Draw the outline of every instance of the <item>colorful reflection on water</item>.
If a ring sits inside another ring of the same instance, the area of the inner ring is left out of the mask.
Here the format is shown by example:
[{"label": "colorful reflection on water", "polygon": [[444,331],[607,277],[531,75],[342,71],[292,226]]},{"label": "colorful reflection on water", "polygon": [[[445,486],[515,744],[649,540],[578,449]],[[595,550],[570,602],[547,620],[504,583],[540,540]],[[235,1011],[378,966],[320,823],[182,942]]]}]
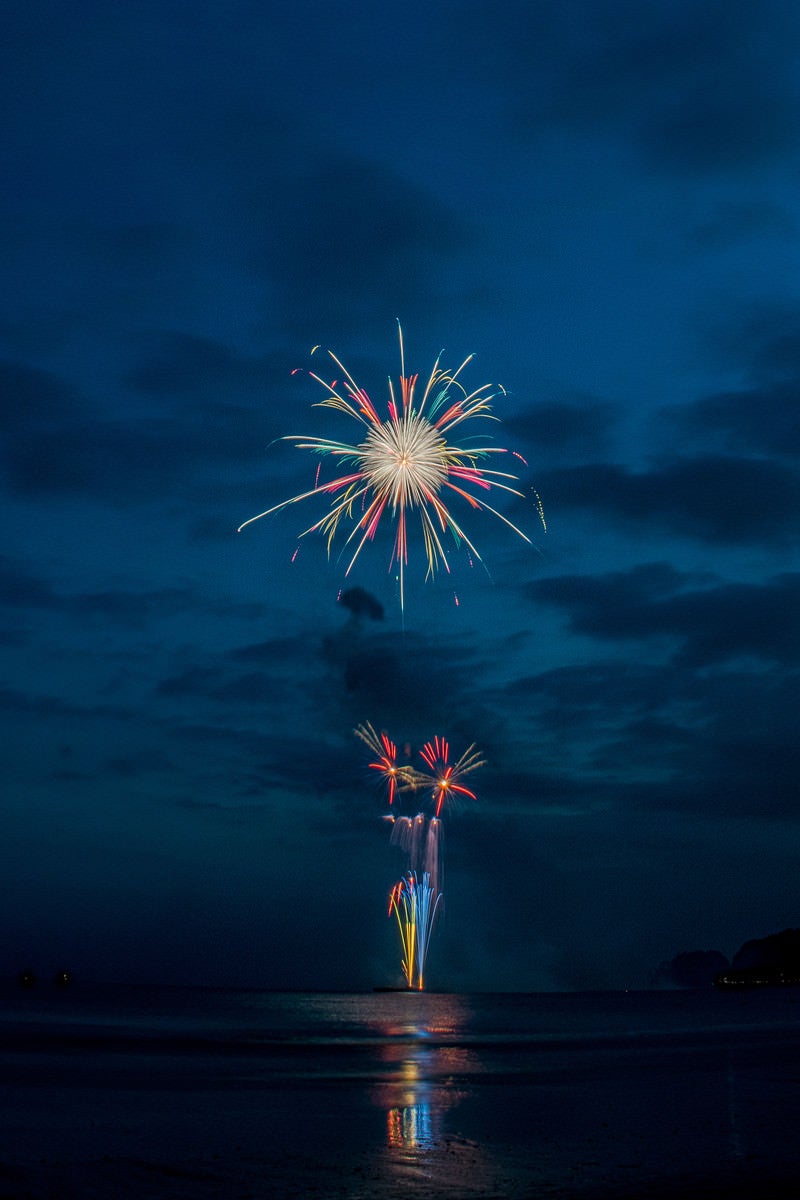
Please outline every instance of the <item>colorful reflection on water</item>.
[{"label": "colorful reflection on water", "polygon": [[438,1107],[432,1102],[430,1085],[420,1073],[420,1065],[412,1056],[403,1061],[401,1068],[403,1079],[403,1090],[398,1103],[387,1108],[386,1115],[387,1144],[392,1148],[408,1147],[419,1149],[429,1148],[440,1135],[440,1113]]},{"label": "colorful reflection on water", "polygon": [[392,1019],[382,1022],[378,1031],[385,1040],[380,1050],[380,1061],[386,1077],[372,1089],[372,1101],[386,1113],[386,1145],[391,1149],[422,1156],[445,1139],[444,1114],[457,1104],[463,1093],[457,1081],[468,1069],[469,1052],[461,1044],[471,1017],[471,1007],[465,997],[441,995],[400,996],[403,1006],[393,1005]]}]

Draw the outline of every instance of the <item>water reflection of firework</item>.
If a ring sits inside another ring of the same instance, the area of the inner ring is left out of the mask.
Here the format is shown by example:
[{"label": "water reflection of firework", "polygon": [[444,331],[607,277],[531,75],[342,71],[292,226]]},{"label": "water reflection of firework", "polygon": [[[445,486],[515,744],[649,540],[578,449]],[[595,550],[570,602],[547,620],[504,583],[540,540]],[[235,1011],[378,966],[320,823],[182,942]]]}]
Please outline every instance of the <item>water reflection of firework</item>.
[{"label": "water reflection of firework", "polygon": [[[474,492],[497,489],[522,497],[514,485],[517,475],[484,467],[490,455],[507,454],[505,448],[483,445],[455,445],[449,440],[456,427],[473,418],[492,418],[489,383],[469,393],[459,379],[471,356],[454,371],[441,368],[437,358],[421,396],[417,396],[418,375],[405,375],[403,339],[400,331],[399,397],[390,378],[387,417],[383,419],[369,397],[330,350],[328,354],[344,378],[330,383],[312,371],[310,376],[324,388],[327,395],[316,406],[332,409],[355,420],[361,426],[363,441],[351,443],[293,434],[281,439],[295,442],[298,448],[341,463],[345,472],[327,483],[316,480],[314,487],[271,507],[244,522],[240,528],[295,503],[314,497],[330,499],[328,511],[300,535],[318,532],[326,537],[329,552],[341,524],[349,529],[344,545],[353,549],[345,574],[349,573],[365,544],[373,539],[383,518],[394,523],[394,542],[389,566],[398,565],[401,610],[404,604],[404,580],[408,557],[408,515],[417,510],[427,562],[426,580],[442,566],[449,571],[444,535],[450,533],[457,548],[463,546],[477,561],[483,561],[472,542],[447,507],[444,497],[458,496],[473,509],[491,513],[529,543],[527,535]],[[543,516],[537,496],[537,512],[543,523]]]},{"label": "water reflection of firework", "polygon": [[386,1108],[386,1123],[387,1145],[393,1149],[415,1152],[424,1152],[433,1147],[439,1134],[441,1111],[444,1107],[444,1100],[437,1105],[431,1102],[434,1092],[426,1075],[432,1064],[432,1055],[423,1047],[412,1045],[406,1049],[405,1056],[399,1065],[400,1081],[395,1102]]},{"label": "water reflection of firework", "polygon": [[[443,904],[441,852],[443,828],[442,813],[457,796],[475,799],[475,793],[460,782],[464,776],[485,763],[473,744],[454,764],[449,761],[449,744],[437,735],[419,751],[427,770],[421,771],[410,764],[398,764],[396,745],[385,732],[379,733],[368,723],[355,728],[355,735],[368,746],[376,757],[368,766],[380,773],[385,786],[390,807],[391,841],[403,851],[407,862],[406,872],[389,892],[389,915],[395,917],[401,942],[403,976],[408,987],[423,991],[426,961],[436,918]],[[398,812],[395,806],[399,796],[428,792],[432,816],[419,809],[413,815]]]}]

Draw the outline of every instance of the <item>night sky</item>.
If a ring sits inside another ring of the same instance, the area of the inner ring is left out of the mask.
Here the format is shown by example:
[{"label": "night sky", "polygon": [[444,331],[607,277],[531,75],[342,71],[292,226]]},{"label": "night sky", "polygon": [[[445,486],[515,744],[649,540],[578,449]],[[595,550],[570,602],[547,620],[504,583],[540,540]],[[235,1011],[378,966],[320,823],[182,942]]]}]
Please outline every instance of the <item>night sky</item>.
[{"label": "night sky", "polygon": [[[86,979],[345,989],[399,982],[399,949],[385,899],[404,862],[388,839],[382,792],[352,728],[365,720],[412,747],[439,733],[459,752],[475,741],[488,761],[472,778],[479,798],[446,817],[446,910],[428,961],[431,988],[521,990],[644,986],[660,962],[683,950],[718,949],[730,957],[746,939],[800,924],[798,884],[800,381],[800,13],[789,0],[530,0],[387,4],[10,0],[0,50],[3,138],[0,438],[2,711],[1,974],[66,967]],[[523,455],[522,492],[497,505],[534,540],[530,547],[496,520],[453,503],[488,567],[454,553],[451,572],[426,583],[420,541],[412,543],[403,630],[388,537],[367,547],[351,573],[321,539],[297,537],[325,508],[308,501],[235,532],[247,517],[313,485],[314,461],[280,436],[329,433],[352,441],[351,423],[313,407],[323,393],[300,368],[328,369],[313,345],[332,349],[381,406],[399,372],[397,320],[402,321],[408,370],[428,373],[440,349],[451,368],[473,353],[464,381],[499,385],[491,437]],[[546,533],[536,519],[534,487],[545,505]]]}]

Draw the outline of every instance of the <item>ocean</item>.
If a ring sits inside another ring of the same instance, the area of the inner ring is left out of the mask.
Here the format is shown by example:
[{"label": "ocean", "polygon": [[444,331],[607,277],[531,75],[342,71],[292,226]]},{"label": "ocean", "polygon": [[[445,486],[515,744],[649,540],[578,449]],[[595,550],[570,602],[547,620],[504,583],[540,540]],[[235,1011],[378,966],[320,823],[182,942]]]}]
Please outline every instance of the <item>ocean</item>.
[{"label": "ocean", "polygon": [[656,991],[614,993],[468,994],[381,992],[363,994],[289,993],[217,989],[74,985],[3,988],[0,1027],[0,1166],[31,1195],[319,1195],[349,1197],[603,1195],[675,1194],[690,1183],[706,1193],[768,1179],[774,1189],[800,1180],[800,1156],[795,1131],[800,1111],[800,989]]}]

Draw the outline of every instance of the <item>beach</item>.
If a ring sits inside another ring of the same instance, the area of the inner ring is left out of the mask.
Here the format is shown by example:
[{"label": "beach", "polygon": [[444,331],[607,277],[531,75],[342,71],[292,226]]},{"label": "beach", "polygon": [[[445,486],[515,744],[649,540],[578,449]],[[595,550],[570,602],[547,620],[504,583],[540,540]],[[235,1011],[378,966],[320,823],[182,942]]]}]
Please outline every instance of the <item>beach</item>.
[{"label": "beach", "polygon": [[800,993],[792,988],[734,994],[710,992],[499,996],[430,994],[342,995],[75,987],[68,995],[40,987],[30,994],[5,989],[0,1045],[0,1197],[343,1197],[352,1198],[677,1196],[689,1191],[709,1197],[792,1194],[800,1177],[800,1153],[796,1133],[800,1101]]}]

